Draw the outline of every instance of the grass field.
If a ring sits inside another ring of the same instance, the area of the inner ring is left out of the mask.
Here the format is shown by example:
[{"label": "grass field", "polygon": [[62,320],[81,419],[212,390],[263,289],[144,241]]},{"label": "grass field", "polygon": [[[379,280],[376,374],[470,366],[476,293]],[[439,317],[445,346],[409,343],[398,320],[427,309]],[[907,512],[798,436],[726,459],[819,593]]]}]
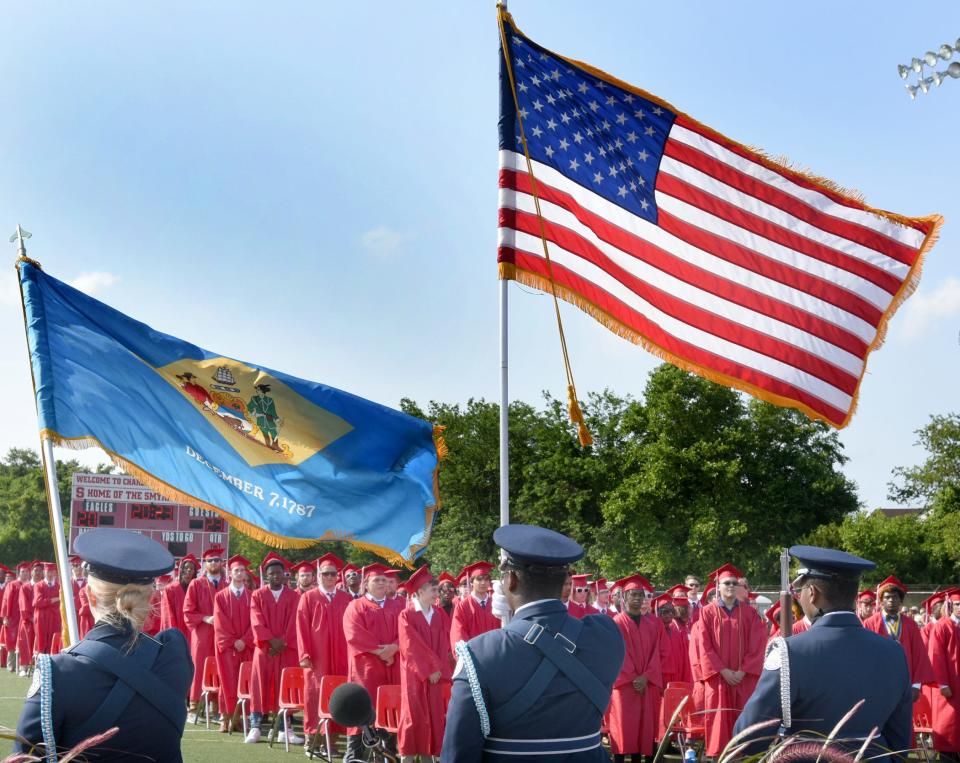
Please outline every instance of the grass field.
[{"label": "grass field", "polygon": [[[262,742],[256,745],[244,745],[242,731],[236,731],[233,735],[221,734],[214,730],[207,732],[202,722],[199,726],[187,725],[182,744],[183,758],[189,763],[240,763],[244,761],[256,761],[275,760],[279,763],[285,760],[305,760],[302,747],[291,747],[289,754],[285,754],[283,744],[275,744],[272,750],[268,746],[265,733]],[[10,729],[15,728],[30,681],[26,678],[19,678],[5,670],[0,670],[0,726]],[[0,739],[0,760],[10,753],[10,744]]]}]

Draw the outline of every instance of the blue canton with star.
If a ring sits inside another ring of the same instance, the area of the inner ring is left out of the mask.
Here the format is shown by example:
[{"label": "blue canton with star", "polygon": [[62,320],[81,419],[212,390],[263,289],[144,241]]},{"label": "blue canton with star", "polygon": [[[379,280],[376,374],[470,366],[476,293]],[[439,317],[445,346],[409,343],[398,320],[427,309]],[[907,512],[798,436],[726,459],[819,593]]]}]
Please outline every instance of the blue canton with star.
[{"label": "blue canton with star", "polygon": [[520,127],[521,120],[532,160],[551,166],[565,176],[636,215],[656,224],[655,181],[665,144],[676,115],[660,105],[605,81],[543,49],[507,26],[507,40],[519,105],[519,120],[501,50],[500,148],[523,154]]}]

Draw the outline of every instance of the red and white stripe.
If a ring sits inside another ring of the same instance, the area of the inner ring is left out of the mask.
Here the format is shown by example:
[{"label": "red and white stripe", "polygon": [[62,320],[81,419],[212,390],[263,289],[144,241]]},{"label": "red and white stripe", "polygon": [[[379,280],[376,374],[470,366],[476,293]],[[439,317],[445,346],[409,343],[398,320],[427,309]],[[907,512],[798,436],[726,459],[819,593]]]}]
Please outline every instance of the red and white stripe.
[{"label": "red and white stripe", "polygon": [[[642,219],[542,163],[532,162],[556,284],[587,302],[632,333],[692,367],[802,409],[841,427],[852,411],[868,353],[897,294],[909,276],[934,223],[926,220],[904,225],[870,211],[799,176],[769,168],[749,152],[679,117],[668,137],[656,181],[657,225]],[[526,162],[517,152],[501,151],[499,259],[537,278],[548,277]]]}]

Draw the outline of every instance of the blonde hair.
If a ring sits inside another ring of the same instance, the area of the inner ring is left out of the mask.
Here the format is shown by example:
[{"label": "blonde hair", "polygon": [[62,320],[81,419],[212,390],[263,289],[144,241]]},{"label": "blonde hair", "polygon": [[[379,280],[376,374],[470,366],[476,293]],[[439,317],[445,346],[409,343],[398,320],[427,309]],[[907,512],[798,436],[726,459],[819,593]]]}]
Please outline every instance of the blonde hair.
[{"label": "blonde hair", "polygon": [[135,634],[140,632],[151,611],[152,584],[120,584],[103,581],[94,577],[88,577],[87,585],[93,594],[96,603],[90,602],[96,622],[106,622],[119,628],[131,627]]}]

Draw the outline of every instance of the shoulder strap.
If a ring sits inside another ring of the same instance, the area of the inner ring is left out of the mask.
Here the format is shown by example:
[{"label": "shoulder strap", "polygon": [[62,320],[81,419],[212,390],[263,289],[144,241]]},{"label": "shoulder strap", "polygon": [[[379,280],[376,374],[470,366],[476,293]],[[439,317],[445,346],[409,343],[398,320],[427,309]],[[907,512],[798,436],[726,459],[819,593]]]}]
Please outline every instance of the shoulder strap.
[{"label": "shoulder strap", "polygon": [[783,637],[777,637],[768,644],[766,651],[765,668],[768,660],[777,662],[779,673],[779,682],[781,706],[781,735],[792,726],[792,709],[789,653],[787,640]]},{"label": "shoulder strap", "polygon": [[[559,632],[553,633],[538,623],[521,620],[512,621],[506,628],[522,636],[523,641],[537,648],[544,658],[527,684],[501,709],[496,712],[497,719],[504,723],[518,717],[538,700],[557,672],[563,673],[581,693],[585,695],[601,714],[605,713],[609,702],[609,691],[583,664],[575,655],[577,639],[583,627],[583,621],[568,616]],[[509,711],[513,716],[505,715],[504,710]]]},{"label": "shoulder strap", "polygon": [[[125,657],[116,649],[99,641],[82,640],[71,649],[71,653],[87,658],[105,671],[115,676],[128,688],[117,694],[127,693],[124,705],[120,707],[121,712],[134,693],[140,695],[177,729],[182,731],[186,711],[183,699],[156,677],[150,670],[162,645],[152,638],[145,637],[145,644],[132,654]],[[116,685],[104,702],[106,709],[113,711],[116,701],[113,697]],[[98,730],[102,730],[102,719],[97,719]],[[148,659],[150,663],[144,666]],[[140,654],[146,652],[153,654]]]}]

